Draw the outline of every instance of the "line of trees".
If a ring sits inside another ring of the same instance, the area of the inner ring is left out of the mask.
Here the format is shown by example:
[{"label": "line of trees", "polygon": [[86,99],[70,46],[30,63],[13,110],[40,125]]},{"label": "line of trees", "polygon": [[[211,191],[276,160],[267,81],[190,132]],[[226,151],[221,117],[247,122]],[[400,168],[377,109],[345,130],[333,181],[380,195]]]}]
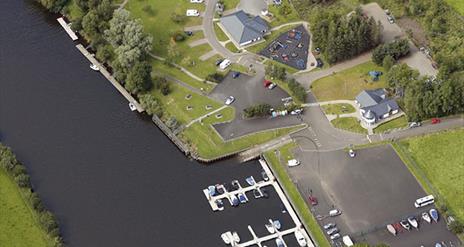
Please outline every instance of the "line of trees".
[{"label": "line of trees", "polygon": [[270,116],[270,111],[272,107],[271,105],[267,104],[259,104],[252,106],[248,107],[243,110],[245,118],[260,117]]},{"label": "line of trees", "polygon": [[376,48],[374,50],[372,54],[372,61],[378,65],[383,65],[384,61],[392,61],[392,60],[396,61],[402,57],[407,55],[408,53],[409,55],[409,41],[406,39],[400,39],[402,40],[397,40],[387,44],[384,44],[380,45]]},{"label": "line of trees", "polygon": [[285,67],[271,63],[266,66],[265,70],[266,76],[270,77],[272,80],[276,79],[282,81],[282,82],[287,84],[293,98],[301,102],[304,102],[306,98],[307,93],[304,87],[293,78],[287,78],[287,72]]},{"label": "line of trees", "polygon": [[57,13],[61,11],[66,5],[68,1],[69,0],[37,0],[37,1],[50,11],[54,13]]},{"label": "line of trees", "polygon": [[30,206],[35,212],[38,216],[38,221],[41,226],[50,237],[53,241],[54,247],[59,247],[63,246],[63,241],[61,237],[58,223],[55,216],[49,211],[43,205],[41,200],[37,194],[33,192],[31,184],[29,175],[27,173],[26,169],[17,159],[15,155],[10,148],[0,143],[0,168],[5,170],[8,175],[13,178],[13,179],[20,188],[21,192],[25,195],[26,199]]},{"label": "line of trees", "polygon": [[381,42],[381,27],[380,23],[376,23],[374,19],[365,17],[362,13],[361,9],[357,8],[352,14],[345,16],[331,10],[320,10],[312,19],[311,24],[311,28],[313,36],[314,47],[320,48],[323,55],[326,58],[327,62],[332,64],[341,61],[351,58],[361,53],[376,47]]},{"label": "line of trees", "polygon": [[404,109],[411,121],[418,121],[430,118],[450,115],[464,112],[464,72],[456,73],[449,77],[440,76],[436,79],[425,77],[421,77],[417,71],[411,69],[405,64],[400,64],[392,67],[387,74],[387,80],[389,87],[394,88],[396,91],[400,90],[404,93],[403,101]]}]

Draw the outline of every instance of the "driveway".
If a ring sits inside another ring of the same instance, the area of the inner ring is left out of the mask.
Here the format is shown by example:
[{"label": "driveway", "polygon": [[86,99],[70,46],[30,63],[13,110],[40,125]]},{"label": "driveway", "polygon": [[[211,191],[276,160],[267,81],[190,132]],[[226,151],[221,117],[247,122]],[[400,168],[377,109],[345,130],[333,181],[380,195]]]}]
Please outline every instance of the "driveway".
[{"label": "driveway", "polygon": [[[366,15],[374,18],[376,22],[380,22],[383,26],[382,35],[382,39],[384,43],[388,43],[396,39],[401,38],[406,38],[406,34],[396,23],[392,24],[388,22],[387,16],[384,10],[376,3],[372,3],[362,6],[363,11]],[[421,75],[433,76],[437,75],[438,71],[432,67],[432,62],[424,53],[420,52],[418,48],[410,41],[410,55],[400,60],[407,64],[411,67],[418,70]]]},{"label": "driveway", "polygon": [[212,48],[218,53],[224,57],[231,59],[234,55],[233,53],[220,44],[216,37],[214,30],[214,22],[213,22],[217,0],[209,0],[207,1],[206,2],[206,7],[203,18],[202,27],[203,25],[203,30],[205,37]]},{"label": "driveway", "polygon": [[254,76],[249,76],[245,74],[241,74],[238,78],[233,79],[231,73],[217,86],[209,96],[222,102],[225,98],[231,95],[236,99],[232,105],[236,111],[236,117],[232,122],[215,125],[214,127],[223,138],[227,140],[255,132],[265,130],[296,125],[302,123],[300,119],[294,116],[290,116],[271,118],[261,118],[249,120],[243,119],[242,114],[244,109],[250,106],[262,103],[266,103],[276,107],[283,104],[281,99],[290,97],[285,91],[277,87],[272,90],[267,89],[263,86],[264,74],[261,70]]},{"label": "driveway", "polygon": [[241,0],[237,7],[238,10],[242,10],[247,13],[250,14],[257,16],[260,15],[262,9],[267,9],[267,5],[268,5],[266,0]]},{"label": "driveway", "polygon": [[[319,204],[312,208],[313,214],[322,216],[321,224],[326,224],[330,222],[336,223],[342,235],[348,234],[357,242],[366,242],[373,244],[384,242],[392,246],[406,247],[423,245],[431,246],[437,241],[450,241],[457,242],[457,238],[446,229],[443,220],[436,224],[429,225],[422,222],[419,231],[414,230],[410,232],[402,233],[395,237],[386,231],[386,225],[400,220],[412,215],[418,215],[432,206],[422,209],[416,209],[413,204],[416,199],[426,194],[390,145],[385,145],[368,149],[358,150],[355,158],[350,158],[345,151],[341,150],[332,152],[306,152],[296,149],[295,154],[302,164],[301,166],[288,169],[290,176],[306,199],[311,193],[318,198]],[[341,210],[342,215],[335,217],[327,217],[329,210],[334,208]]]}]

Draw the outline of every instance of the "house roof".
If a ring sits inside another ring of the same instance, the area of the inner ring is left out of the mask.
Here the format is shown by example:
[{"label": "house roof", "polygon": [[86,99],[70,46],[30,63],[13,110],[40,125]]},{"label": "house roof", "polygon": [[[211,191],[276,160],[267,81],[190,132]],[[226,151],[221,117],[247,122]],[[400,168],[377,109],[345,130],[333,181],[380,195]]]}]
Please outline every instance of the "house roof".
[{"label": "house roof", "polygon": [[265,21],[261,18],[259,16],[251,17],[241,10],[232,14],[221,18],[221,23],[228,32],[237,43],[241,44],[248,41],[259,38],[262,38],[263,34],[267,32],[268,27]]},{"label": "house roof", "polygon": [[[396,101],[392,99],[386,99],[375,105],[361,108],[364,109],[366,113],[370,112],[374,113],[377,117],[381,116],[392,111],[398,110],[400,108],[399,107]],[[366,115],[364,116],[367,118],[368,118]]]},{"label": "house roof", "polygon": [[372,106],[378,104],[386,98],[386,94],[385,90],[381,88],[382,89],[369,90],[365,90],[360,93],[356,98],[356,100],[360,105],[361,108]]}]

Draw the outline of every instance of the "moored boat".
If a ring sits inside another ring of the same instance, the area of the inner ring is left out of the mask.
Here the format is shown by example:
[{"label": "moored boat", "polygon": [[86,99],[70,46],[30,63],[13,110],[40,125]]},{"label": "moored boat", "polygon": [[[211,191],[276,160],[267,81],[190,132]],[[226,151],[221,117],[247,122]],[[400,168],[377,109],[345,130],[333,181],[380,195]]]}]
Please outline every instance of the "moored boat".
[{"label": "moored boat", "polygon": [[232,234],[229,230],[228,232],[223,233],[222,232],[221,237],[225,244],[231,244],[232,238],[233,240]]},{"label": "moored boat", "polygon": [[275,220],[272,222],[274,227],[278,230],[282,229],[281,228],[281,224],[279,220]]},{"label": "moored boat", "polygon": [[392,234],[393,234],[395,237],[397,232],[396,229],[392,226],[394,225],[389,224],[388,226],[387,224],[387,230]]},{"label": "moored boat", "polygon": [[235,243],[239,243],[240,242],[240,238],[237,232],[233,232],[232,234],[233,238],[233,240]]},{"label": "moored boat", "polygon": [[422,215],[422,219],[427,222],[430,223],[431,223],[431,219],[428,213],[427,212],[423,212]]},{"label": "moored boat", "polygon": [[240,202],[240,203],[244,203],[248,202],[248,199],[244,193],[240,193],[238,194],[238,198]]},{"label": "moored boat", "polygon": [[232,194],[231,196],[230,194],[230,199],[231,205],[235,207],[239,205],[240,202],[238,198],[236,198],[238,197]]},{"label": "moored boat", "polygon": [[253,194],[256,199],[258,199],[264,196],[263,195],[263,194],[259,188],[253,190]]},{"label": "moored boat", "polygon": [[247,183],[251,186],[255,185],[256,183],[256,182],[253,176],[249,176],[251,177],[248,177],[245,179]]},{"label": "moored boat", "polygon": [[436,222],[438,222],[439,218],[438,211],[436,209],[432,208],[429,212],[432,219]]},{"label": "moored boat", "polygon": [[418,223],[416,219],[414,218],[416,217],[408,217],[408,221],[412,227],[416,228],[417,230],[418,228]]},{"label": "moored boat", "polygon": [[272,234],[276,233],[275,232],[275,229],[273,225],[269,223],[270,224],[265,224],[265,226],[268,232]]},{"label": "moored boat", "polygon": [[99,71],[100,70],[98,66],[94,64],[90,64],[90,68],[95,71]]},{"label": "moored boat", "polygon": [[225,210],[224,209],[224,204],[222,200],[223,199],[219,199],[215,201],[215,202],[217,206],[219,211]]}]

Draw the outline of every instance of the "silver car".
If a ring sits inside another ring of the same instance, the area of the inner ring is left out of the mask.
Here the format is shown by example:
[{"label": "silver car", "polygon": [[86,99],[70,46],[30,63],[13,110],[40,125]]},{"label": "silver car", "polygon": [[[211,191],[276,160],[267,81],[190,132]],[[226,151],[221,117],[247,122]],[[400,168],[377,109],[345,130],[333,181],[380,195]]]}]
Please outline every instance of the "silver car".
[{"label": "silver car", "polygon": [[336,228],[333,228],[327,231],[327,233],[328,235],[332,235],[339,232],[338,228],[334,227]]},{"label": "silver car", "polygon": [[235,100],[236,99],[232,96],[230,96],[226,98],[225,103],[227,105],[228,105],[232,104]]}]

